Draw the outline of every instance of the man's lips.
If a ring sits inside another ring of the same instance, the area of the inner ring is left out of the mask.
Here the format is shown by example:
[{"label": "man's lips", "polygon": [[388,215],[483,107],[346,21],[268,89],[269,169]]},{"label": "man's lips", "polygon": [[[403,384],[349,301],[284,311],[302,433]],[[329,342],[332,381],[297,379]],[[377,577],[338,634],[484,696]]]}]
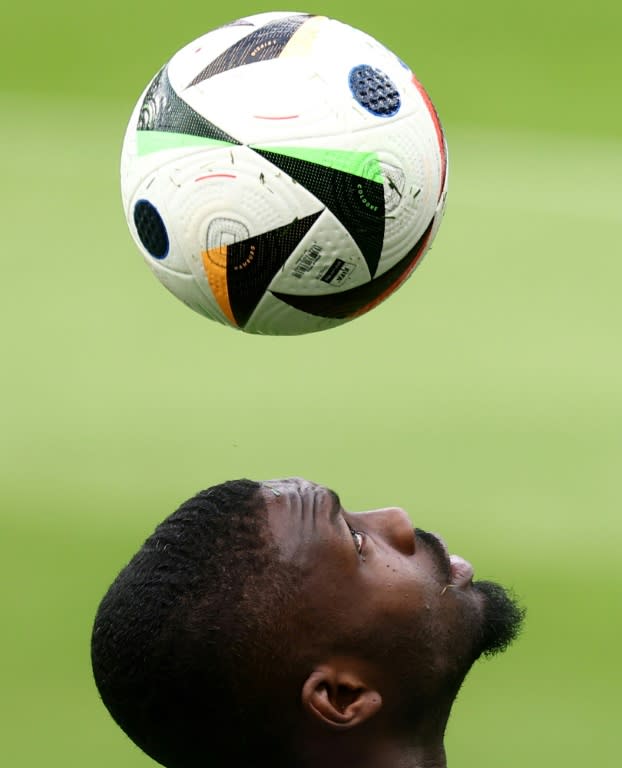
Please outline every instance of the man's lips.
[{"label": "man's lips", "polygon": [[464,587],[471,583],[474,573],[474,569],[470,562],[459,556],[452,553],[449,558],[451,573],[451,585],[457,587]]},{"label": "man's lips", "polygon": [[435,538],[439,541],[449,564],[449,568],[451,575],[450,585],[454,587],[464,587],[471,583],[474,573],[474,569],[470,562],[458,555],[450,554],[446,544],[442,537],[434,533]]},{"label": "man's lips", "polygon": [[415,535],[428,549],[435,557],[440,575],[446,586],[461,588],[468,586],[471,582],[474,574],[474,570],[471,564],[461,556],[450,554],[445,542],[440,535],[431,533],[415,527]]}]

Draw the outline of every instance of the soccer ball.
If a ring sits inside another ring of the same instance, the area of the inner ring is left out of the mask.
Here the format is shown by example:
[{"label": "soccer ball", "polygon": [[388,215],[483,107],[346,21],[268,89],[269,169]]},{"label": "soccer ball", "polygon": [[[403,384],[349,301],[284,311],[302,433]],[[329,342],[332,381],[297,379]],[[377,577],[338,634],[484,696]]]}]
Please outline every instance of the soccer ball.
[{"label": "soccer ball", "polygon": [[432,242],[441,221],[447,188],[447,152],[443,132],[433,105],[417,78],[398,57],[370,36],[339,21],[306,13],[269,12],[243,18],[210,32],[181,49],[151,80],[131,115],[122,150],[121,177],[123,204],[132,235],[155,276],[177,297],[204,316],[250,333],[281,335],[301,334],[331,328],[364,314],[385,299],[408,278]]}]

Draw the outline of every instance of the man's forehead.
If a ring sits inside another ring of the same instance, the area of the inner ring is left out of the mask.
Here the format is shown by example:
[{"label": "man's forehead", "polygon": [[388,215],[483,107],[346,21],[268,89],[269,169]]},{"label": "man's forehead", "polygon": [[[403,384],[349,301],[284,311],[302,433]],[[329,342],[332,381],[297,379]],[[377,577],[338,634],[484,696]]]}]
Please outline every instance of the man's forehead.
[{"label": "man's forehead", "polygon": [[290,508],[292,512],[308,513],[314,513],[317,508],[326,504],[336,507],[340,506],[339,496],[336,492],[323,485],[298,477],[268,480],[261,483],[264,499],[271,508],[277,506]]},{"label": "man's forehead", "polygon": [[287,559],[296,555],[304,545],[312,541],[316,516],[326,510],[328,506],[333,507],[338,506],[338,497],[333,491],[324,486],[299,477],[291,477],[261,482],[262,492],[265,502],[269,527],[283,556]]}]

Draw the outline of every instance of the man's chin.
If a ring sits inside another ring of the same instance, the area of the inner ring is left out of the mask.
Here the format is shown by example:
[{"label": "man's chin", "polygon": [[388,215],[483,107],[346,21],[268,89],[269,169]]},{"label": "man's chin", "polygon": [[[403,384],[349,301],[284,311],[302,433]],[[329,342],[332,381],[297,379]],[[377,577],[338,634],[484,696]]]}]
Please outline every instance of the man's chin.
[{"label": "man's chin", "polygon": [[513,594],[508,590],[496,583],[487,581],[475,581],[472,588],[482,596],[482,617],[481,632],[475,649],[476,657],[483,656],[492,656],[505,650],[520,633],[525,615],[525,610],[517,601]]}]

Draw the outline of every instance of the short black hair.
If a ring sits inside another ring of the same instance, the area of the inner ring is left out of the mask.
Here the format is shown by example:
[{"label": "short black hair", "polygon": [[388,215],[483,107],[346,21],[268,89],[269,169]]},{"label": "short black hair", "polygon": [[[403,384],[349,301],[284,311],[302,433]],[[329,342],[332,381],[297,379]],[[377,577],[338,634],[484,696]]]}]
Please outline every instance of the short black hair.
[{"label": "short black hair", "polygon": [[[282,708],[270,696],[278,696],[272,675],[278,676],[292,636],[287,621],[288,607],[295,599],[296,569],[280,560],[266,523],[265,506],[258,482],[237,479],[200,491],[160,524],[110,586],[97,611],[92,635],[91,652],[94,677],[104,704],[121,728],[146,753],[169,768],[192,768],[221,765],[234,766],[256,761],[261,745],[270,743],[270,755],[276,755],[277,732],[283,740]],[[281,720],[271,716],[271,704]]]}]

